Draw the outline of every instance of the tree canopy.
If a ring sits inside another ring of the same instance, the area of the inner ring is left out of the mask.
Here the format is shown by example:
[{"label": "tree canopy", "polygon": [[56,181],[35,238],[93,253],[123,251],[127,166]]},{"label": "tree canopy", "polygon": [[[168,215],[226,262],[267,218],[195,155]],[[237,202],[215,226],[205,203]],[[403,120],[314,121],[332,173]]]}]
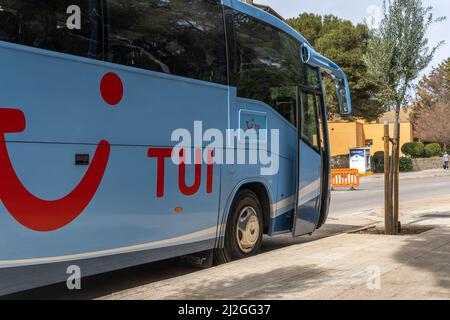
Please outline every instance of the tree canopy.
[{"label": "tree canopy", "polygon": [[433,23],[441,21],[446,18],[434,18],[431,7],[424,7],[421,0],[390,0],[384,2],[384,17],[379,28],[372,33],[364,60],[367,66],[369,79],[380,88],[379,92],[372,95],[373,99],[379,101],[387,106],[395,107],[397,113],[401,107],[405,107],[408,100],[408,92],[413,82],[422,70],[427,67],[432,60],[436,51],[443,43],[442,42],[433,47],[429,46],[427,35],[428,30]]},{"label": "tree canopy", "polygon": [[433,108],[429,108],[421,111],[414,119],[415,135],[421,140],[429,142],[436,142],[444,146],[444,150],[447,150],[447,147],[450,146],[450,105],[439,101]]},{"label": "tree canopy", "polygon": [[422,107],[428,108],[436,106],[439,103],[444,103],[450,101],[450,58],[445,60],[435,68],[434,67],[432,71],[429,76],[424,76],[419,83],[417,87],[417,103]]},{"label": "tree canopy", "polygon": [[[369,28],[364,24],[353,25],[350,21],[344,20],[332,15],[328,15],[322,16],[309,13],[303,13],[299,17],[287,20],[288,24],[301,33],[311,44],[317,51],[326,56],[341,66],[348,76],[352,95],[353,117],[360,118],[370,121],[378,120],[385,110],[382,104],[376,101],[370,99],[370,92],[377,91],[377,87],[374,84],[367,81],[367,69],[362,58],[366,52],[369,39]],[[325,84],[330,118],[338,113],[338,106],[336,98],[335,87],[331,80],[326,78]]]}]

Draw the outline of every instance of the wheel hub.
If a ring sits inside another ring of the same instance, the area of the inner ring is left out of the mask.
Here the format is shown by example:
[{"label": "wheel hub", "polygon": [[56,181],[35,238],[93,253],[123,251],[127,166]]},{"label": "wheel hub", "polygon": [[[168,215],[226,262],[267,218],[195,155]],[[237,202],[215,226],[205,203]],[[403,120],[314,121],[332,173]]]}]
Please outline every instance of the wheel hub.
[{"label": "wheel hub", "polygon": [[241,212],[238,219],[236,232],[237,240],[239,247],[242,252],[247,254],[253,251],[259,239],[260,232],[260,228],[259,219],[257,214],[255,210],[251,207],[245,207]]}]

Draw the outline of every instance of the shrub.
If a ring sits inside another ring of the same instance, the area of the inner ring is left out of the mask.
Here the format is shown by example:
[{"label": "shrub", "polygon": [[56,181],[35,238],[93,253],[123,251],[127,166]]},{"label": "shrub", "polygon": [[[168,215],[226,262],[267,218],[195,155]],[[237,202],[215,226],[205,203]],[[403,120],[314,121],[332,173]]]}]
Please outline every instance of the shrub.
[{"label": "shrub", "polygon": [[401,149],[404,154],[410,157],[415,158],[419,158],[423,156],[424,156],[425,151],[425,147],[423,143],[421,142],[410,142],[412,143],[407,143],[403,145],[402,149]]},{"label": "shrub", "polygon": [[440,144],[434,143],[426,145],[425,150],[425,155],[429,157],[438,157],[442,156],[443,153]]},{"label": "shrub", "polygon": [[413,162],[411,158],[407,157],[401,157],[400,160],[400,171],[403,172],[409,172],[413,170]]},{"label": "shrub", "polygon": [[384,152],[382,151],[378,151],[380,152],[376,152],[372,158],[372,168],[373,172],[377,173],[381,173],[384,172]]},{"label": "shrub", "polygon": [[432,156],[432,155],[430,151],[431,150],[424,149],[424,154],[423,152],[422,158],[431,158]]},{"label": "shrub", "polygon": [[384,151],[379,151],[375,153],[373,157],[376,161],[379,161],[384,162]]}]

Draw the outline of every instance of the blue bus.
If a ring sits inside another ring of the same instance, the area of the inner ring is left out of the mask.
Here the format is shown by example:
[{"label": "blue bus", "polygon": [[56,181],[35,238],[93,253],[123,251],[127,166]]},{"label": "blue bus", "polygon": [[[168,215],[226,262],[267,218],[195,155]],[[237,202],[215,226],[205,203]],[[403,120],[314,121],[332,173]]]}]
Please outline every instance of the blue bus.
[{"label": "blue bus", "polygon": [[[311,234],[326,222],[330,203],[329,154],[327,118],[322,79],[325,73],[335,80],[341,113],[351,113],[349,85],[344,72],[333,62],[317,53],[305,39],[281,20],[259,9],[236,0],[0,0],[0,295],[66,281],[71,266],[79,267],[82,277],[175,257],[202,254],[222,263],[251,256],[258,252],[264,235],[272,236],[287,233],[298,236]],[[252,140],[277,162],[276,171],[263,173],[268,163],[217,161],[219,155],[252,150]],[[191,132],[194,142],[190,144],[173,139],[177,132]],[[226,142],[211,148],[218,135],[221,131]],[[233,130],[242,142],[234,144],[230,137]],[[205,154],[209,161],[196,161]],[[178,153],[180,161],[170,160]],[[187,155],[197,160],[188,162]]]}]

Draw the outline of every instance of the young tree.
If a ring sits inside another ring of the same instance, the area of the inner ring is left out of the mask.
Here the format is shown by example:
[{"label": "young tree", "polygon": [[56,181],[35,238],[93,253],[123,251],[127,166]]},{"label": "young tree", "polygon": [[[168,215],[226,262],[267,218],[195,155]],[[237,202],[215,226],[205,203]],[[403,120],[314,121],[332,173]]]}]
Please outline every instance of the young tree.
[{"label": "young tree", "polygon": [[447,103],[440,102],[432,108],[428,108],[423,110],[415,119],[414,123],[415,129],[416,134],[418,138],[424,141],[435,142],[439,143],[444,146],[444,151],[446,151],[448,146],[450,146],[450,105]]},{"label": "young tree", "polygon": [[435,19],[432,13],[432,7],[424,7],[421,0],[385,0],[383,4],[384,15],[379,28],[373,31],[364,60],[366,64],[370,81],[378,87],[379,91],[373,93],[372,98],[386,106],[394,108],[395,114],[394,132],[390,173],[391,182],[390,191],[391,203],[396,203],[389,208],[390,224],[391,230],[386,230],[389,234],[398,232],[398,192],[399,158],[400,151],[399,138],[400,133],[399,126],[399,114],[402,107],[406,108],[409,98],[408,93],[414,81],[422,70],[430,63],[437,49],[441,46],[443,42],[434,47],[430,48],[428,43],[427,34],[429,28],[433,23],[441,21],[446,18],[439,18]]}]

